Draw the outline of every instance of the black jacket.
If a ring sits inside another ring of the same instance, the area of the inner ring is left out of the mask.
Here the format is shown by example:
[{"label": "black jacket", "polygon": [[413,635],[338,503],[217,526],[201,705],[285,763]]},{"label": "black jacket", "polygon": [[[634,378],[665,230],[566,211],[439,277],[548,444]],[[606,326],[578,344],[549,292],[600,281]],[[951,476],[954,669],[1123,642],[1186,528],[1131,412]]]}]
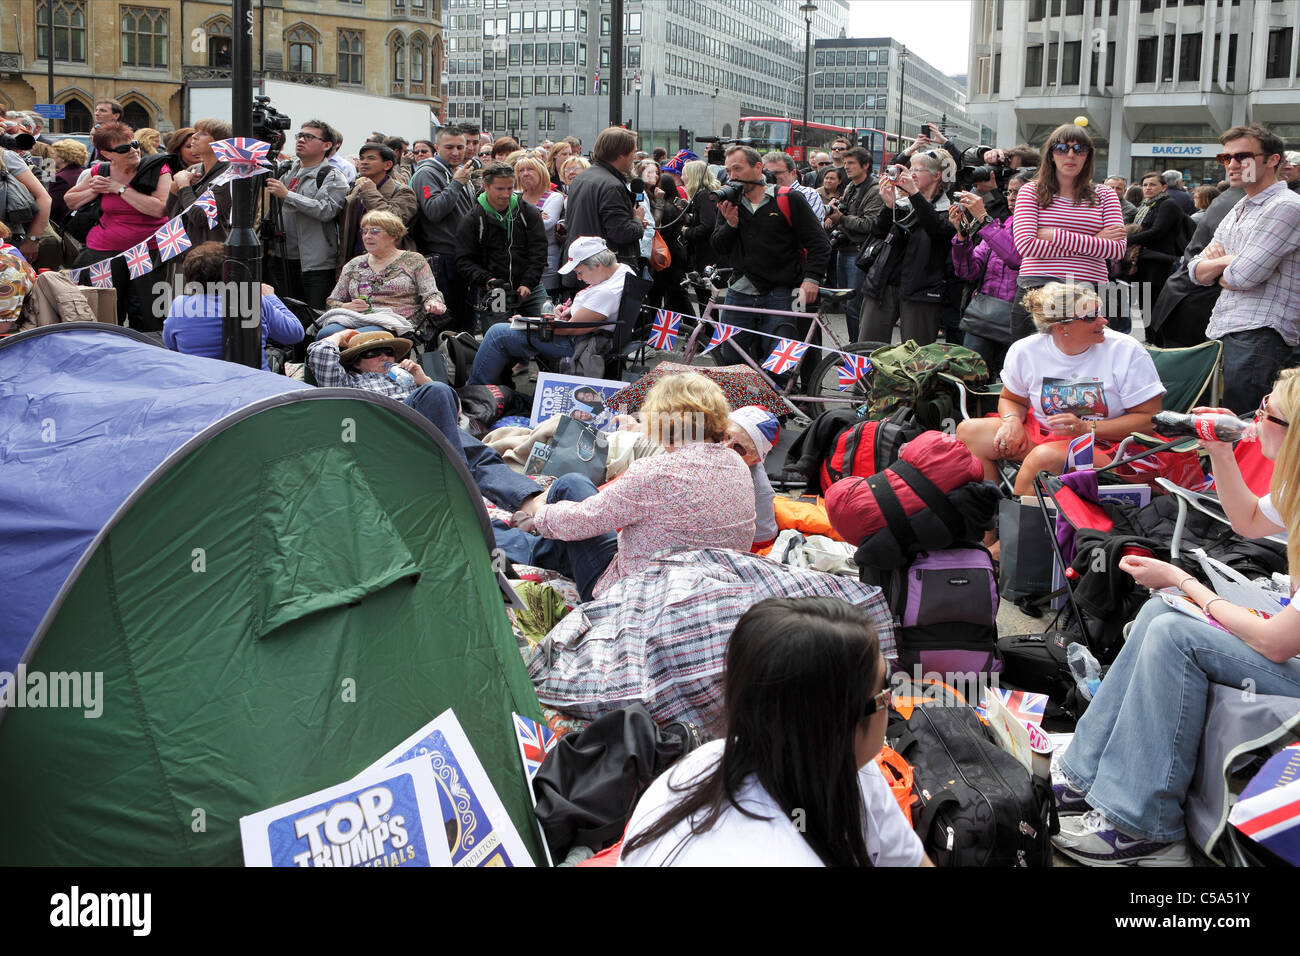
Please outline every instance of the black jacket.
[{"label": "black jacket", "polygon": [[458,249],[457,268],[466,287],[483,287],[490,277],[506,281],[510,290],[525,286],[532,290],[539,288],[547,257],[547,244],[540,210],[520,197],[512,217],[509,243],[506,229],[492,219],[477,201],[462,221],[457,232]]},{"label": "black jacket", "polygon": [[700,188],[691,199],[687,207],[687,224],[682,233],[687,246],[690,266],[693,271],[701,271],[709,265],[717,264],[725,266],[728,260],[719,256],[712,245],[712,237],[718,218],[716,199],[708,189]]},{"label": "black jacket", "polygon": [[[896,234],[893,242],[902,244],[895,254],[894,265],[883,285],[898,285],[901,300],[907,301],[957,305],[951,299],[959,287],[953,280],[951,241],[957,231],[947,218],[948,198],[941,192],[933,204],[918,192],[908,197],[913,211],[911,215],[903,215],[896,224],[893,210],[886,205],[876,217],[872,235],[877,238],[885,238],[892,231]],[[865,285],[863,292],[869,294]]]},{"label": "black jacket", "polygon": [[1185,243],[1184,239],[1187,217],[1170,194],[1166,193],[1156,199],[1153,207],[1147,212],[1139,230],[1128,237],[1128,247],[1139,246],[1143,249],[1175,257],[1182,254]]},{"label": "black jacket", "polygon": [[[1158,345],[1194,345],[1205,340],[1204,331],[1221,290],[1217,282],[1206,287],[1194,283],[1185,268],[1176,272],[1167,279],[1152,309],[1152,316],[1147,325],[1147,333],[1159,339]],[[1218,226],[1225,216],[1246,194],[1239,186],[1227,190],[1211,202],[1184,251],[1188,262],[1209,245]]]},{"label": "black jacket", "polygon": [[[566,239],[561,251],[560,263],[567,261],[568,247],[573,240],[585,236],[600,236],[619,261],[630,266],[634,272],[639,271],[640,241],[645,228],[634,216],[635,205],[625,177],[608,163],[598,161],[578,175],[570,184],[565,207]],[[565,286],[576,287],[579,283],[571,273],[563,278]]]},{"label": "black jacket", "polygon": [[788,223],[780,208],[774,187],[769,187],[768,199],[753,213],[743,202],[737,205],[739,228],[733,228],[719,213],[713,237],[713,246],[720,256],[728,256],[737,276],[744,275],[759,289],[765,292],[777,287],[795,287],[808,280],[822,284],[830,257],[830,244],[822,224],[818,222],[806,200],[796,189],[788,192],[790,219]]},{"label": "black jacket", "polygon": [[850,180],[845,187],[841,203],[844,214],[837,225],[849,241],[849,245],[845,246],[840,254],[856,253],[864,241],[871,237],[876,217],[884,207],[884,201],[874,177],[868,176],[860,185]]}]

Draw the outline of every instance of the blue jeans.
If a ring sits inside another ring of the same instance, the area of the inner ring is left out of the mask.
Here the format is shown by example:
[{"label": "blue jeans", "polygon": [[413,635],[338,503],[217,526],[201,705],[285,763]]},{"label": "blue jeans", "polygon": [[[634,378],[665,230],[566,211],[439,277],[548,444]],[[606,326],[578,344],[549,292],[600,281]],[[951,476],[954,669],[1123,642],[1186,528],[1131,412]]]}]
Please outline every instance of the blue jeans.
[{"label": "blue jeans", "polygon": [[858,290],[855,295],[844,302],[849,341],[858,342],[859,322],[862,300],[861,288],[865,275],[856,265],[856,257],[859,252],[851,247],[845,247],[838,250],[835,278],[837,288],[852,288]]},{"label": "blue jeans", "polygon": [[965,348],[977,352],[985,361],[988,367],[990,381],[997,379],[1002,369],[1009,346],[1009,344],[988,339],[971,332],[966,331],[960,344]]},{"label": "blue jeans", "polygon": [[513,471],[494,450],[458,427],[458,400],[452,388],[444,383],[432,382],[415,389],[404,401],[406,405],[425,417],[436,427],[465,462],[482,495],[500,507],[513,511],[518,510],[524,500],[538,493],[540,489],[535,482]]},{"label": "blue jeans", "polygon": [[507,369],[514,363],[527,361],[540,354],[549,358],[561,358],[573,356],[575,336],[556,336],[549,342],[542,341],[537,331],[511,330],[507,323],[492,326],[488,329],[476,354],[466,384],[498,384]]},{"label": "blue jeans", "polygon": [[1272,328],[1265,327],[1228,333],[1222,336],[1222,366],[1224,386],[1220,404],[1243,416],[1253,412],[1271,389],[1278,374],[1282,369],[1295,365],[1300,357],[1300,347],[1294,349],[1286,344],[1279,333]]},{"label": "blue jeans", "polygon": [[1087,802],[1126,832],[1157,842],[1172,842],[1185,837],[1182,805],[1195,768],[1211,682],[1249,689],[1255,693],[1300,697],[1300,660],[1275,664],[1232,635],[1186,616],[1153,598],[1144,606],[1135,621],[1129,637],[1077,727],[1073,741],[1060,760],[1060,767],[1075,787],[1086,794]]},{"label": "blue jeans", "polygon": [[[618,552],[617,534],[611,532],[581,541],[562,541],[544,538],[505,526],[501,521],[493,521],[497,546],[511,561],[557,571],[573,579],[583,603],[593,599],[592,589]],[[594,484],[585,476],[571,473],[558,478],[551,487],[546,501],[581,501],[598,494]]]},{"label": "blue jeans", "polygon": [[[729,312],[724,310],[721,321],[738,327],[788,339],[799,339],[795,318],[783,315],[767,315],[745,312]],[[744,350],[760,367],[778,343],[776,339],[741,333],[735,336],[731,341],[718,347],[718,364],[742,364],[737,351],[731,347],[731,343]],[[728,291],[723,305],[784,311],[790,311],[795,300],[793,287],[777,286],[765,294],[751,295]],[[788,374],[771,376],[778,386],[784,386]]]},{"label": "blue jeans", "polygon": [[[334,322],[331,322],[322,327],[320,331],[315,337],[317,341],[344,330],[351,327]],[[388,331],[381,326],[372,325],[356,327],[358,332],[382,331]]]}]

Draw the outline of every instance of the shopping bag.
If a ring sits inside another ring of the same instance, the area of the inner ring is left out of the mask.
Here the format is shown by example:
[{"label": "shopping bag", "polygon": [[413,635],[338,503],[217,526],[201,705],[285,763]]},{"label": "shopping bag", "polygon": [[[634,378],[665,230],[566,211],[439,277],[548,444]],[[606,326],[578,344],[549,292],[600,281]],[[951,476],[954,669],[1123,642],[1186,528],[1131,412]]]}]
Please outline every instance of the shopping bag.
[{"label": "shopping bag", "polygon": [[542,474],[556,476],[574,473],[585,475],[596,485],[604,483],[608,450],[608,438],[604,433],[568,415],[563,415],[556,429],[548,459]]}]

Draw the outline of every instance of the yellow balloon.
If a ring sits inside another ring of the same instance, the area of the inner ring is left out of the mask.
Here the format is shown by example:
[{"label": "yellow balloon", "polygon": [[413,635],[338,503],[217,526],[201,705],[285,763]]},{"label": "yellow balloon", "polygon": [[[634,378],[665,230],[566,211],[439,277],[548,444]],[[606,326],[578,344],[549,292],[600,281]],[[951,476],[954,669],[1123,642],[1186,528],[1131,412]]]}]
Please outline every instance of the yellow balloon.
[{"label": "yellow balloon", "polygon": [[1087,117],[1082,115],[1074,118],[1074,124],[1081,127],[1088,127],[1088,121]]}]

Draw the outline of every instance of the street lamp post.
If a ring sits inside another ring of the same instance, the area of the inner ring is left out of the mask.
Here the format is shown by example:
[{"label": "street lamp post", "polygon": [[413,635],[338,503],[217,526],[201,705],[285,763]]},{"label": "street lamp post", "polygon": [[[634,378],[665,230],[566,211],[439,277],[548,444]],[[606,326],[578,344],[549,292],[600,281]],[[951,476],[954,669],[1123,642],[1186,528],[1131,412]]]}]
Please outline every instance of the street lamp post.
[{"label": "street lamp post", "polygon": [[809,94],[811,59],[811,25],[812,15],[818,8],[811,0],[807,0],[799,9],[804,15],[806,27],[805,44],[805,67],[803,85],[802,134],[801,152],[800,157],[802,161],[807,162],[807,149],[808,135],[807,130],[809,118]]},{"label": "street lamp post", "polygon": [[639,110],[640,97],[642,90],[642,84],[638,71],[634,79],[633,87],[635,94],[635,104],[634,125],[639,136],[640,131]]},{"label": "street lamp post", "polygon": [[902,152],[903,144],[903,104],[905,85],[905,71],[908,54],[906,46],[903,45],[899,56],[900,66],[899,108],[898,151]]}]

